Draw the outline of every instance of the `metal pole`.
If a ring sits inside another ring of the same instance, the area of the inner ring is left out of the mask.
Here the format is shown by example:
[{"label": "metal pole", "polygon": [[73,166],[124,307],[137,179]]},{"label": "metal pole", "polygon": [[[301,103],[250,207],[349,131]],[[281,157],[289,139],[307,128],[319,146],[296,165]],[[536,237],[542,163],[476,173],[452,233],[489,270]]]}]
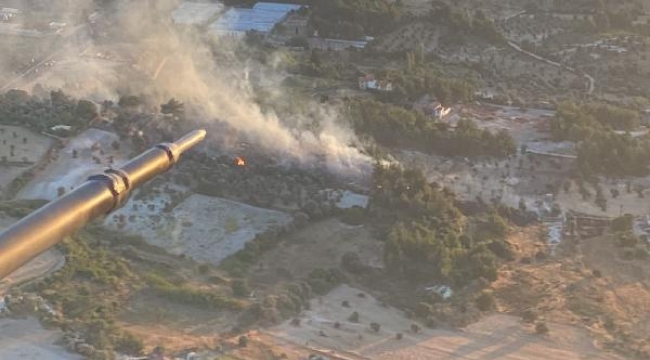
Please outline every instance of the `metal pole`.
[{"label": "metal pole", "polygon": [[79,229],[92,220],[108,213],[122,205],[132,190],[172,167],[178,160],[181,154],[203,140],[206,134],[205,130],[198,130],[190,133],[175,142],[159,144],[123,165],[121,169],[108,169],[102,174],[92,176],[78,188],[42,207],[13,225],[0,234],[0,280],[32,259],[61,241],[64,237]]}]

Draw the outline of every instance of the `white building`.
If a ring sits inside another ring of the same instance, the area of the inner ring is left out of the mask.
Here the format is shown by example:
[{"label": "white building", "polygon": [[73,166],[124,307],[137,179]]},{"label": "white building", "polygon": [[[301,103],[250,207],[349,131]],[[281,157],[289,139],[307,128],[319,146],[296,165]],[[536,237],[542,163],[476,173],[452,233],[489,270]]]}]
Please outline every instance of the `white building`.
[{"label": "white building", "polygon": [[358,79],[358,85],[361,90],[368,90],[385,91],[389,92],[393,90],[392,83],[386,80],[377,80],[372,74],[368,74]]}]

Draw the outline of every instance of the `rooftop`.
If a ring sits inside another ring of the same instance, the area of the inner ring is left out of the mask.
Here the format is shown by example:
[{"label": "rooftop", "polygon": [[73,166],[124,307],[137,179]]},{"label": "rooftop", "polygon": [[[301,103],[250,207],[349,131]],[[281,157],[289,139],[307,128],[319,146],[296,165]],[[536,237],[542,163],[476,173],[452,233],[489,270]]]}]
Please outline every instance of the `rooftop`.
[{"label": "rooftop", "polygon": [[185,2],[173,11],[172,16],[174,23],[178,24],[193,25],[199,25],[207,23],[210,19],[222,11],[225,6],[221,3],[217,2],[213,3],[193,2]]},{"label": "rooftop", "polygon": [[300,9],[301,5],[274,3],[261,2],[254,5],[253,9],[239,8],[232,8],[227,11],[216,21],[209,26],[210,31],[220,32],[221,31],[244,32],[252,30],[263,32],[269,32],[278,23],[283,20],[290,11]]}]

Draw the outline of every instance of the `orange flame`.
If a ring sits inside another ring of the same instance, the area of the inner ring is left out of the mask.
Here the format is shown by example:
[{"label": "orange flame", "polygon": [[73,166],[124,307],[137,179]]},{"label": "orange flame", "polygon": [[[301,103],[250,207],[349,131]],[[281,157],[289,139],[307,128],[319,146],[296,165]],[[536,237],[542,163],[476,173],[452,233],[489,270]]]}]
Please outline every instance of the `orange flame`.
[{"label": "orange flame", "polygon": [[246,164],[245,159],[239,156],[235,158],[235,165],[240,166],[245,166]]}]

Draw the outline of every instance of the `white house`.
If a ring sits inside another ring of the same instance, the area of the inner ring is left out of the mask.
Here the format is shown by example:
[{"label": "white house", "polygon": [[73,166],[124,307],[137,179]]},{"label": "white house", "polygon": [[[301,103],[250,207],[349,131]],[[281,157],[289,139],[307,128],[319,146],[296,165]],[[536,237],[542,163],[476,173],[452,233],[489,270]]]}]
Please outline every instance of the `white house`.
[{"label": "white house", "polygon": [[370,90],[385,91],[389,92],[393,90],[392,82],[385,80],[377,80],[372,74],[368,74],[359,78],[358,81],[359,88],[362,90]]}]

